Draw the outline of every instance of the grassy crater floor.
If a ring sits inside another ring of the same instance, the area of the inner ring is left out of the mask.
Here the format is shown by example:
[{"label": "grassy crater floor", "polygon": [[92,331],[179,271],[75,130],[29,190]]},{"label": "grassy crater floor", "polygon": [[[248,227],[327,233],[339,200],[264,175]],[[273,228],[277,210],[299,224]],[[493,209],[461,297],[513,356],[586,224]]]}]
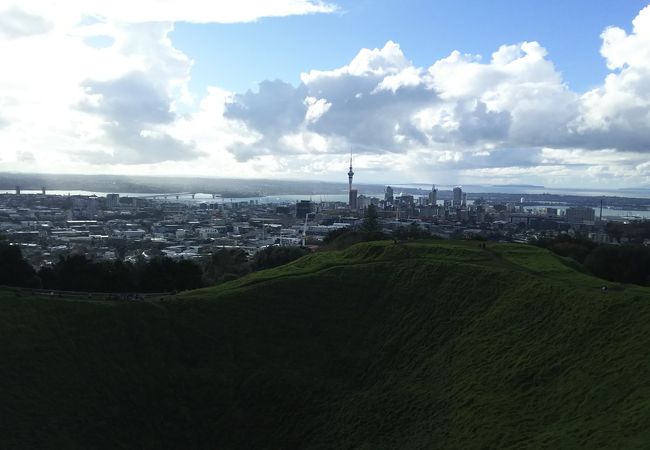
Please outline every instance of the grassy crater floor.
[{"label": "grassy crater floor", "polygon": [[0,291],[0,448],[118,449],[122,448],[263,449],[332,449],[649,448],[650,436],[650,289],[607,282],[582,273],[575,265],[544,250],[528,246],[441,241],[399,243],[377,242],[360,244],[343,251],[311,254],[286,266],[256,273],[218,287],[188,292],[164,301],[127,303],[30,296],[11,291]]}]

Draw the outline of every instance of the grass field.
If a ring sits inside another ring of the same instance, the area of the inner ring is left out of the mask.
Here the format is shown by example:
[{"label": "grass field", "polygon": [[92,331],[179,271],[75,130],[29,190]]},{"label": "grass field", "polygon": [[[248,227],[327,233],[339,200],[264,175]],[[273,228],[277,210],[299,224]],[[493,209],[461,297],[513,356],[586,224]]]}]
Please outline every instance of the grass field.
[{"label": "grass field", "polygon": [[442,241],[402,243],[378,242],[360,244],[343,251],[311,254],[291,264],[251,275],[217,287],[188,292],[164,301],[123,303],[22,296],[0,290],[0,448],[49,448],[336,449],[650,448],[650,289],[606,282],[581,272],[575,265],[544,250],[528,246]]}]

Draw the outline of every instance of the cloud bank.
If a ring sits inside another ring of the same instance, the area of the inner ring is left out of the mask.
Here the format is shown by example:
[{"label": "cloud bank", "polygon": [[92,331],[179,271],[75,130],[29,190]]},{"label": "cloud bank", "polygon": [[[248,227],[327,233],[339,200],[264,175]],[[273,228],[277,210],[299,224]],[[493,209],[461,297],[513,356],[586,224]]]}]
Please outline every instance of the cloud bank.
[{"label": "cloud bank", "polygon": [[[56,11],[47,1],[27,0],[0,10],[0,50],[6,69],[0,73],[0,169],[23,170],[100,171],[170,173],[183,172],[217,176],[332,177],[343,171],[347,154],[354,151],[358,172],[363,171],[370,181],[394,180],[411,181],[511,183],[531,182],[551,185],[650,184],[650,132],[650,6],[643,9],[634,20],[630,32],[612,26],[601,33],[603,62],[610,72],[600,85],[585,93],[571,91],[540,42],[524,42],[500,46],[489,58],[454,51],[426,67],[415,66],[396,42],[388,41],[382,48],[362,49],[347,65],[329,70],[314,70],[303,73],[297,86],[278,80],[266,80],[247,93],[231,93],[212,86],[205,98],[198,98],[188,89],[193,61],[173,46],[169,36],[174,21],[231,23],[252,21],[265,17],[334,12],[337,7],[329,3],[304,0],[252,1],[232,2],[229,8],[169,0],[151,8],[133,8],[125,2],[75,1]],[[92,45],[100,37],[108,44]]]}]

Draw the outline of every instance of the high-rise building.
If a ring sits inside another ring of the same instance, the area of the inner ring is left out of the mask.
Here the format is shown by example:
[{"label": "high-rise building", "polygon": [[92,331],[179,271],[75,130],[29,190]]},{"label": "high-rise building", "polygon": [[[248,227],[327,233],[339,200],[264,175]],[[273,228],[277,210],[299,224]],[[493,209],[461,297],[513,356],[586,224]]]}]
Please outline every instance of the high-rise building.
[{"label": "high-rise building", "polygon": [[436,206],[437,202],[437,195],[438,191],[433,184],[432,189],[428,196],[429,204],[433,206]]},{"label": "high-rise building", "polygon": [[392,204],[394,201],[394,192],[392,187],[390,186],[386,186],[385,191],[385,201]]},{"label": "high-rise building", "polygon": [[467,207],[467,193],[463,193],[462,196],[462,202],[461,206],[465,207],[466,205]]},{"label": "high-rise building", "polygon": [[88,201],[86,205],[86,212],[87,216],[92,217],[96,216],[98,212],[98,201],[97,197],[93,195],[88,198]]},{"label": "high-rise building", "polygon": [[593,223],[595,220],[595,209],[588,207],[581,207],[571,207],[566,209],[566,218],[568,222],[580,224],[581,223]]},{"label": "high-rise building", "polygon": [[396,203],[401,206],[411,208],[415,205],[414,196],[409,194],[402,194],[395,198]]},{"label": "high-rise building", "polygon": [[307,214],[312,212],[312,202],[308,200],[301,200],[296,203],[296,218],[299,218],[304,219],[307,215]]},{"label": "high-rise building", "polygon": [[453,188],[453,197],[452,206],[456,207],[460,207],[462,203],[462,190],[461,186],[457,186]]},{"label": "high-rise building", "polygon": [[15,191],[16,195],[20,195],[21,193],[21,191],[20,186],[16,186],[15,189]]},{"label": "high-rise building", "polygon": [[358,195],[356,205],[358,210],[365,210],[371,203],[371,198],[361,194],[362,195]]},{"label": "high-rise building", "polygon": [[119,198],[119,194],[111,193],[113,194],[107,194],[106,197],[106,207],[110,209],[117,208],[119,207],[120,203]]},{"label": "high-rise building", "polygon": [[358,209],[357,200],[358,193],[357,189],[350,189],[349,194],[349,208],[352,210],[356,210]]}]

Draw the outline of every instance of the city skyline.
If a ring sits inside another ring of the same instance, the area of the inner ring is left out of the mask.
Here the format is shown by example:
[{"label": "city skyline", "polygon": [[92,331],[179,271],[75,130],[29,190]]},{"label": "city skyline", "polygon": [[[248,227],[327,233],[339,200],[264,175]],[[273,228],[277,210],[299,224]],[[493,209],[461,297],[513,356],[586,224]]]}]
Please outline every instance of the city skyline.
[{"label": "city skyline", "polygon": [[0,49],[7,60],[0,78],[0,172],[171,175],[340,181],[352,151],[358,183],[502,184],[532,184],[553,187],[621,188],[650,187],[649,137],[644,132],[650,124],[650,93],[647,73],[650,63],[650,9],[645,2],[587,2],[514,8],[504,1],[435,4],[418,1],[380,3],[300,0],[250,1],[214,6],[149,1],[134,8],[123,3],[73,2],[55,8],[41,0],[30,0],[0,4]]}]

